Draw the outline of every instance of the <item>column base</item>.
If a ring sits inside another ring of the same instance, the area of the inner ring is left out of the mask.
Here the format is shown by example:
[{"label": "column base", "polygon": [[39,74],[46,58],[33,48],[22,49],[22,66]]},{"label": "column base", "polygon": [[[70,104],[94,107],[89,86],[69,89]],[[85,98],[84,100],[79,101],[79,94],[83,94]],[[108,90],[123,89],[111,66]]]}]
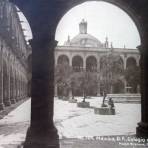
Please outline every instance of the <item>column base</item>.
[{"label": "column base", "polygon": [[97,97],[100,97],[102,95],[99,93],[97,93]]},{"label": "column base", "polygon": [[16,103],[15,99],[11,99],[10,102],[11,100],[11,104],[15,104]]},{"label": "column base", "polygon": [[37,132],[36,129],[30,128],[28,129],[26,139],[23,145],[23,148],[59,148],[59,136],[58,136],[56,128],[48,130],[45,130],[45,127],[44,130],[40,130],[43,128],[38,127],[38,128]]},{"label": "column base", "polygon": [[10,100],[7,100],[4,102],[5,106],[11,106],[11,104]]},{"label": "column base", "polygon": [[139,138],[140,137],[148,138],[148,123],[140,122],[139,124],[138,122],[138,127],[136,129],[136,134]]},{"label": "column base", "polygon": [[24,100],[25,97],[24,96],[20,96],[20,99],[18,100]]},{"label": "column base", "polygon": [[15,101],[18,102],[19,100],[19,98],[16,98]]},{"label": "column base", "polygon": [[0,103],[0,111],[5,109],[3,108],[5,107],[3,103]]}]

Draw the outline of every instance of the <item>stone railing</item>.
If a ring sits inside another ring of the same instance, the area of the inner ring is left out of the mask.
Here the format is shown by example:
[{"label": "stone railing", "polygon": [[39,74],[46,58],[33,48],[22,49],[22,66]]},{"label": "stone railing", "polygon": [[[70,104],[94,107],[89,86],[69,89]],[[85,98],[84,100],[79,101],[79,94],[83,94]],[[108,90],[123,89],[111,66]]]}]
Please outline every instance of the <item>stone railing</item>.
[{"label": "stone railing", "polygon": [[109,98],[112,98],[114,102],[119,103],[130,102],[128,103],[133,102],[135,102],[140,103],[141,101],[141,94],[135,94],[130,93],[126,94],[107,94],[106,100],[107,102]]}]

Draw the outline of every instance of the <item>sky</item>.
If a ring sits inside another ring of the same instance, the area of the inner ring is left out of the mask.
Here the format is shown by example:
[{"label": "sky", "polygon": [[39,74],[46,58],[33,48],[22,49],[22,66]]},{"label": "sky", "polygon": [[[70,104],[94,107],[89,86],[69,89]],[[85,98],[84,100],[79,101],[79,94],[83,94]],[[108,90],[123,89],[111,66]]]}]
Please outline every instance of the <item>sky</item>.
[{"label": "sky", "polygon": [[121,48],[125,46],[127,48],[136,48],[139,44],[140,46],[140,38],[139,33],[136,26],[130,17],[121,9],[116,6],[106,2],[97,2],[93,1],[95,2],[86,2],[73,8],[65,14],[59,23],[56,32],[56,40],[58,41],[58,45],[63,45],[63,44],[67,39],[67,38],[69,34],[71,39],[76,35],[79,33],[79,24],[83,18],[84,19],[86,20],[88,24],[88,30],[87,32],[92,35],[99,39],[101,42],[105,42],[105,38],[108,37],[109,41],[109,42],[113,42],[113,47],[117,48]]},{"label": "sky", "polygon": [[[69,35],[71,39],[79,33],[79,24],[83,18],[84,19],[88,22],[88,27],[87,32],[92,35],[94,36],[103,43],[105,42],[105,38],[108,37],[109,43],[113,42],[113,47],[118,48],[123,48],[124,46],[127,48],[136,48],[139,44],[140,46],[140,38],[139,33],[136,26],[132,20],[128,15],[128,14],[121,9],[116,6],[106,2],[99,2],[94,1],[90,2],[86,2],[79,5],[73,8],[66,13],[60,21],[57,27],[55,38],[58,42],[58,45],[63,45]],[[23,22],[22,25],[25,30],[25,35],[27,40],[31,38],[32,38],[32,36],[29,25],[22,14],[20,13],[19,12],[20,18]]]}]

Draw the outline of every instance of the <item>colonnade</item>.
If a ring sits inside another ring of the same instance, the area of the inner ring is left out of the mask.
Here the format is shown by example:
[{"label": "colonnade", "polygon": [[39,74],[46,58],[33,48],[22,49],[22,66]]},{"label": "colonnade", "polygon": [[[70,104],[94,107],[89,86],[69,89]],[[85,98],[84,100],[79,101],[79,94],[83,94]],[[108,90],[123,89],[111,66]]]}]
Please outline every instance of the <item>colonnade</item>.
[{"label": "colonnade", "polygon": [[[79,56],[79,51],[76,55],[72,56],[70,55],[72,54],[70,50],[68,54],[65,54],[63,53],[55,54],[55,65],[56,65],[62,62],[66,62],[70,65],[68,66],[72,66],[74,65],[74,61],[79,61],[79,65],[81,65],[78,67],[83,67],[81,68],[86,69],[87,65],[87,60],[91,58],[91,60],[95,61],[96,68],[97,70],[100,69],[100,65],[102,57],[107,53],[105,53],[103,54],[98,56],[98,53],[92,54],[88,52],[91,52],[89,51],[84,51],[84,52],[83,56],[81,53]],[[136,66],[139,66],[140,54],[136,56],[127,56],[129,57],[120,56],[120,54],[118,55],[116,56],[119,56],[123,66],[121,66],[125,69],[124,70],[128,67],[128,65],[132,64]],[[56,53],[57,53],[59,52],[55,50]],[[89,53],[90,54],[87,54],[87,52]],[[132,63],[130,62],[131,60],[132,62]]]},{"label": "colonnade", "polygon": [[12,52],[11,49],[12,48],[9,48],[6,42],[1,38],[0,39],[0,110],[2,110],[6,107],[16,103],[17,102],[27,97],[28,95],[28,83],[27,72],[21,63]]},{"label": "colonnade", "polygon": [[[72,50],[70,48],[69,46],[69,54],[67,50],[67,52],[60,53],[59,54],[57,50],[55,50],[55,63],[56,63],[55,65],[67,63],[70,67],[73,67],[73,70],[76,72],[84,71],[84,70],[93,72],[97,72],[99,76],[102,69],[103,61],[104,56],[108,53],[106,52],[105,54],[105,51],[102,55],[98,52],[91,54],[90,51],[84,51],[84,54],[82,54],[77,51],[75,53],[70,51]],[[123,71],[123,76],[124,74],[124,72],[128,67],[133,66],[131,67],[137,66],[138,68],[139,64],[139,59],[140,54],[138,55],[136,49],[132,49],[136,52],[132,54],[135,56],[129,55],[125,57],[124,55],[120,56],[121,53],[119,54],[116,53],[116,55]],[[128,85],[125,79],[125,78],[121,77],[123,78],[118,81],[119,84],[117,84],[120,89],[117,91],[121,91],[119,92],[114,92],[112,88],[110,93],[129,93],[129,91],[127,91],[127,85]],[[103,91],[101,87],[99,87],[97,94],[100,95],[100,92],[102,95],[102,91]],[[57,90],[58,88],[56,84],[55,89],[55,95],[56,97],[58,92]],[[98,86],[101,86],[100,78],[98,81]],[[137,92],[133,92],[135,93],[139,93],[138,89],[138,85],[137,88]],[[139,76],[140,78],[140,75]]]},{"label": "colonnade", "polygon": [[28,82],[29,78],[28,76],[29,72],[28,67],[28,54],[29,56],[31,50],[29,49],[27,44],[25,38],[19,17],[17,11],[18,11],[15,5],[11,3],[7,0],[0,0],[0,23],[1,21],[0,28],[0,110],[3,110],[5,107],[15,103],[27,97],[28,95]]}]

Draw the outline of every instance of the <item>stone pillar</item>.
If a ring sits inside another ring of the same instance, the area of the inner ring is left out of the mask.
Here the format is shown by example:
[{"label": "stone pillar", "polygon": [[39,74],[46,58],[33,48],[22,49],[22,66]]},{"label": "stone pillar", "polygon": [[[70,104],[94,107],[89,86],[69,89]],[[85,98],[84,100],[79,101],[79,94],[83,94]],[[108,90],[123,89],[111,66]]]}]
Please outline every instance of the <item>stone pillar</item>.
[{"label": "stone pillar", "polygon": [[3,63],[4,64],[3,67],[3,101],[5,106],[10,106],[11,105],[10,100],[10,79],[9,68],[8,67],[9,63],[7,64],[5,60],[5,64]]},{"label": "stone pillar", "polygon": [[9,64],[11,63],[8,63],[7,76],[7,96],[5,105],[8,106],[12,105],[11,104],[10,97],[10,65]]},{"label": "stone pillar", "polygon": [[3,110],[4,109],[3,96],[3,46],[1,42],[0,49],[0,110]]},{"label": "stone pillar", "polygon": [[98,85],[97,83],[98,87],[97,96],[100,96],[100,56],[98,56],[97,61],[97,77]]},{"label": "stone pillar", "polygon": [[13,82],[13,97],[15,101],[15,104],[17,102],[16,97],[16,82],[15,75],[14,73]]},{"label": "stone pillar", "polygon": [[69,60],[69,66],[73,67],[72,66],[72,57],[70,55]]},{"label": "stone pillar", "polygon": [[55,84],[54,91],[54,96],[57,97],[58,96],[57,91],[57,84]]},{"label": "stone pillar", "polygon": [[21,96],[23,100],[25,97],[25,83],[22,79],[20,86],[21,86]]},{"label": "stone pillar", "polygon": [[124,57],[123,62],[124,66],[124,70],[126,70],[126,65],[127,67],[126,63],[127,65],[127,57]]},{"label": "stone pillar", "polygon": [[141,116],[141,121],[142,122],[138,123],[137,131],[136,132],[137,136],[142,137],[148,137],[148,76],[147,78],[148,74],[148,59],[147,61],[148,57],[148,45],[146,46],[140,46],[139,48],[141,55],[141,61],[140,65],[141,69],[141,113],[142,111]]},{"label": "stone pillar", "polygon": [[19,101],[18,96],[18,78],[17,80],[18,76],[16,74],[15,81],[15,96],[17,103]]},{"label": "stone pillar", "polygon": [[17,78],[16,73],[15,71],[14,78],[14,96],[16,103],[18,101],[17,94]]},{"label": "stone pillar", "polygon": [[101,96],[100,91],[100,82],[98,82],[97,86],[98,84],[97,95],[98,97]]},{"label": "stone pillar", "polygon": [[127,91],[127,87],[126,89],[127,85],[127,82],[124,78],[124,93],[128,93]]},{"label": "stone pillar", "polygon": [[83,69],[86,70],[86,57],[84,57],[83,60]]},{"label": "stone pillar", "polygon": [[10,83],[10,100],[12,104],[15,104],[14,89],[13,86],[15,85],[13,84],[14,82],[13,74],[11,72]]},{"label": "stone pillar", "polygon": [[24,98],[26,98],[27,97],[26,92],[26,82],[24,82],[24,89],[23,87],[24,94]]},{"label": "stone pillar", "polygon": [[21,85],[22,81],[21,83],[21,77],[19,81],[18,80],[19,90],[19,99],[22,100],[23,99],[22,96],[22,92]]},{"label": "stone pillar", "polygon": [[58,148],[59,146],[57,130],[56,129],[53,122],[53,118],[54,94],[54,48],[56,47],[57,41],[48,39],[42,40],[42,35],[41,38],[34,38],[34,39],[30,41],[32,49],[32,73],[31,104],[31,124],[27,132],[26,140],[24,144],[24,147],[29,148],[48,148],[46,147]]},{"label": "stone pillar", "polygon": [[73,96],[72,93],[72,89],[69,89],[69,94],[68,95],[70,100]]}]

